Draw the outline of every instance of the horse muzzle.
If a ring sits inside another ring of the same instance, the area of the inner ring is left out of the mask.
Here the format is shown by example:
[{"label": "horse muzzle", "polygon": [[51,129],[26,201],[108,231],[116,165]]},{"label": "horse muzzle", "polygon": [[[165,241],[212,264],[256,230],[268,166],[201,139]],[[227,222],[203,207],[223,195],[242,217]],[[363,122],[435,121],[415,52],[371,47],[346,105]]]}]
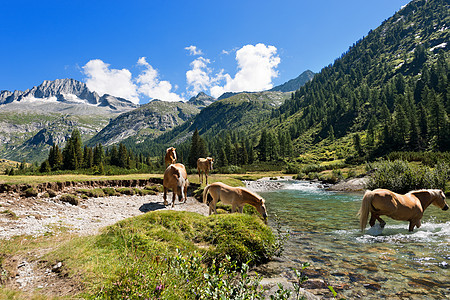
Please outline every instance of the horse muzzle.
[{"label": "horse muzzle", "polygon": [[448,204],[444,204],[446,205],[442,208],[442,210],[447,211],[449,208]]}]

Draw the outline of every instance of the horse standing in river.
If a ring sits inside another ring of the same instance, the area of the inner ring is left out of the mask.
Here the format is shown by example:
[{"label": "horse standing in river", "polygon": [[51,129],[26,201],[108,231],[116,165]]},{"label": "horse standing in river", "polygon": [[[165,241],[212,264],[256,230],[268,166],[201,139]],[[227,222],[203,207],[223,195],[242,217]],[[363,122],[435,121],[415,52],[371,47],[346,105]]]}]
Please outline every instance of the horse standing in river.
[{"label": "horse standing in river", "polygon": [[209,192],[213,200],[209,204],[209,214],[211,215],[213,211],[217,215],[216,205],[219,200],[223,203],[232,206],[232,213],[239,211],[239,213],[243,213],[243,205],[248,204],[254,206],[261,215],[266,222],[267,216],[265,204],[265,200],[257,194],[250,191],[245,188],[239,187],[232,187],[220,182],[216,182],[209,185],[204,189],[203,194],[203,201],[206,205],[207,196]]},{"label": "horse standing in river", "polygon": [[165,160],[165,165],[167,169],[167,166],[171,164],[175,164],[175,163],[177,159],[176,152],[175,153],[176,148],[172,147],[170,147],[166,149]]},{"label": "horse standing in river", "polygon": [[168,166],[164,173],[163,182],[164,193],[163,197],[164,201],[164,205],[167,205],[167,192],[170,188],[173,192],[172,203],[172,207],[174,207],[174,203],[177,194],[180,202],[184,201],[185,203],[187,199],[187,188],[189,184],[187,177],[187,173],[184,165],[179,163],[177,164],[172,164]]},{"label": "horse standing in river", "polygon": [[206,157],[208,158],[199,158],[197,161],[197,166],[199,178],[200,185],[201,184],[203,183],[203,180],[202,171],[205,175],[206,181],[206,185],[208,185],[208,172],[213,169],[213,165],[214,159],[210,157]]},{"label": "horse standing in river", "polygon": [[421,225],[421,219],[426,208],[432,203],[443,210],[448,210],[449,206],[445,201],[445,195],[441,190],[435,189],[427,189],[410,192],[404,195],[398,194],[386,189],[377,189],[372,191],[368,191],[364,194],[360,210],[359,209],[361,231],[364,231],[367,223],[369,212],[371,213],[371,217],[369,223],[372,228],[375,224],[377,219],[383,229],[386,223],[379,217],[384,214],[395,220],[409,221],[409,232],[413,231],[415,227],[419,228]]}]

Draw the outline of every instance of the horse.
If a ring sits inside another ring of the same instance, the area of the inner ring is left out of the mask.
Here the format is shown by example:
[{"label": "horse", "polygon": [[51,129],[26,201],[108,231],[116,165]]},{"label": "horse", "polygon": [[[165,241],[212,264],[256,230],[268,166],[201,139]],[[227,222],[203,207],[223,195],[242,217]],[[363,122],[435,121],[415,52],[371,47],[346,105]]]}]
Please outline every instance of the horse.
[{"label": "horse", "polygon": [[197,161],[197,166],[200,184],[204,183],[203,182],[203,180],[202,171],[205,175],[206,181],[206,185],[208,185],[208,172],[213,169],[213,165],[214,159],[210,157],[206,157],[208,158],[199,158]]},{"label": "horse", "polygon": [[165,160],[165,165],[167,169],[167,166],[171,164],[175,164],[177,158],[175,150],[177,149],[173,147],[170,147],[166,149]]},{"label": "horse", "polygon": [[223,203],[227,204],[232,206],[232,213],[239,211],[239,213],[243,213],[243,205],[248,204],[254,206],[261,215],[266,223],[267,221],[267,216],[265,204],[265,200],[257,194],[250,191],[245,188],[239,187],[232,187],[220,182],[216,182],[206,186],[203,192],[203,203],[207,204],[206,203],[208,193],[210,194],[213,200],[209,204],[209,215],[211,215],[213,211],[217,215],[216,205],[219,200]]},{"label": "horse", "polygon": [[372,228],[375,224],[377,219],[380,223],[382,229],[387,223],[380,218],[381,215],[385,215],[395,220],[409,221],[409,231],[412,232],[415,227],[420,228],[421,224],[421,219],[426,208],[431,204],[435,205],[445,211],[450,207],[445,201],[445,195],[441,190],[435,189],[427,189],[412,191],[404,195],[398,194],[386,189],[378,189],[371,191],[366,191],[363,197],[361,207],[358,214],[360,215],[360,228],[363,232],[367,223],[369,212],[371,213],[371,217],[369,223]]},{"label": "horse", "polygon": [[177,164],[172,164],[168,166],[164,173],[163,182],[164,194],[163,199],[164,197],[164,205],[167,205],[167,192],[170,188],[173,192],[172,203],[172,207],[174,207],[175,197],[177,195],[180,202],[184,201],[185,203],[187,199],[187,188],[189,184],[187,177],[187,173],[184,165],[179,163]]}]

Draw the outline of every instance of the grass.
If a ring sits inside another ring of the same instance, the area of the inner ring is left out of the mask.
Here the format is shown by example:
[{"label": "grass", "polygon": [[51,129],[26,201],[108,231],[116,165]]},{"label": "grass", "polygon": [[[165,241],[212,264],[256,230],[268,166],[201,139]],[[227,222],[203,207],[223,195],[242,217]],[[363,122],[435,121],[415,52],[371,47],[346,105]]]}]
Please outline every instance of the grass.
[{"label": "grass", "polygon": [[[0,244],[0,259],[12,255],[27,255],[43,262],[49,267],[58,262],[63,262],[62,273],[69,278],[79,279],[84,289],[83,293],[74,296],[92,299],[99,298],[140,298],[139,294],[152,299],[194,299],[196,292],[213,292],[210,288],[212,284],[218,284],[222,275],[229,280],[229,286],[220,293],[229,293],[238,287],[241,293],[255,293],[258,285],[238,277],[247,272],[247,263],[255,264],[267,261],[276,251],[276,239],[270,229],[257,217],[244,214],[233,214],[215,215],[207,217],[195,213],[171,211],[155,211],[121,221],[106,228],[100,235],[84,237],[75,237],[63,231],[58,235],[34,238],[21,236]],[[15,292],[0,288],[0,298],[15,299],[8,296]],[[54,249],[44,254],[37,255],[39,249]]]},{"label": "grass", "polygon": [[132,180],[139,179],[158,178],[162,178],[162,174],[137,174],[115,175],[110,176],[102,175],[96,175],[74,174],[63,174],[59,175],[43,175],[39,176],[35,175],[20,175],[14,176],[0,175],[0,184],[36,184],[48,182],[61,182],[70,181],[77,182],[90,181],[113,180]]}]

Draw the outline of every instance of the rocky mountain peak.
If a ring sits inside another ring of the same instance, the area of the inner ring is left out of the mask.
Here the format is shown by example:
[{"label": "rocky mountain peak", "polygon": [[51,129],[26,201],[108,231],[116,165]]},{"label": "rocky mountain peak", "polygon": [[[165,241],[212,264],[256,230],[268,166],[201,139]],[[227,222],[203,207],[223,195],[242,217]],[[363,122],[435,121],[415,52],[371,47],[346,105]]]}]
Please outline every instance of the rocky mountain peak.
[{"label": "rocky mountain peak", "polygon": [[207,106],[217,100],[217,99],[211,96],[210,96],[203,92],[200,92],[198,95],[193,97],[188,100],[188,103],[202,108]]}]

